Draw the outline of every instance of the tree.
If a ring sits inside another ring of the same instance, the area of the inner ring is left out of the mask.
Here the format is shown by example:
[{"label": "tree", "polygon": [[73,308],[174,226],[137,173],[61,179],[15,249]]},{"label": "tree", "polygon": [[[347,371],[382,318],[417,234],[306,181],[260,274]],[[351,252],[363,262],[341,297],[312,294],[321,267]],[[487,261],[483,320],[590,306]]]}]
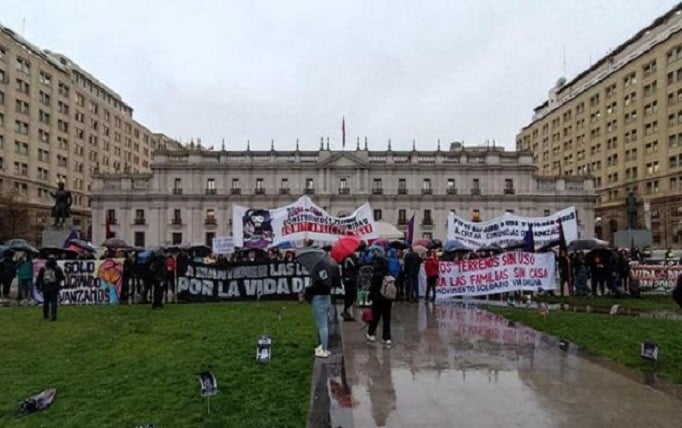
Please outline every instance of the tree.
[{"label": "tree", "polygon": [[33,241],[35,237],[34,230],[31,220],[31,211],[27,204],[23,202],[21,197],[15,193],[0,193],[0,241],[17,238]]}]

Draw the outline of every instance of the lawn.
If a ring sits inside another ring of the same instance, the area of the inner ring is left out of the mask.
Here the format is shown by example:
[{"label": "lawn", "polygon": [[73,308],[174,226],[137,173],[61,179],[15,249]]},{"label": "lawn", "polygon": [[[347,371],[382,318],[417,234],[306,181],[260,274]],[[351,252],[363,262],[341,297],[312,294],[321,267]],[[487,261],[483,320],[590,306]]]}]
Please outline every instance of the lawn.
[{"label": "lawn", "polygon": [[546,319],[535,310],[488,307],[490,311],[539,330],[568,340],[591,353],[608,358],[632,368],[642,368],[649,369],[651,363],[643,362],[640,357],[640,342],[645,341],[657,342],[660,348],[659,360],[655,367],[656,373],[668,381],[682,385],[682,336],[678,333],[682,327],[682,321],[653,319],[627,316],[610,317],[610,315],[552,311]]},{"label": "lawn", "polygon": [[[42,321],[39,308],[0,308],[0,423],[1,427],[132,427],[150,422],[159,427],[305,427],[309,403],[315,332],[309,306],[291,302],[252,303],[167,305],[163,310],[153,311],[147,306],[97,307],[60,307],[58,322]],[[57,398],[49,410],[18,418],[14,415],[17,405],[23,398],[52,387],[57,388]],[[211,399],[211,411],[208,415],[206,401],[200,395],[199,382],[194,374],[208,369],[216,375],[220,392]],[[273,339],[273,360],[262,366],[255,362],[256,339],[266,328]]]},{"label": "lawn", "polygon": [[587,306],[608,311],[613,304],[619,304],[622,309],[628,309],[641,312],[670,311],[676,311],[679,307],[673,301],[670,295],[644,295],[640,298],[620,297],[622,298],[608,297],[582,297],[554,296],[545,295],[534,298],[538,301],[550,303],[563,303],[580,308],[583,308]]}]

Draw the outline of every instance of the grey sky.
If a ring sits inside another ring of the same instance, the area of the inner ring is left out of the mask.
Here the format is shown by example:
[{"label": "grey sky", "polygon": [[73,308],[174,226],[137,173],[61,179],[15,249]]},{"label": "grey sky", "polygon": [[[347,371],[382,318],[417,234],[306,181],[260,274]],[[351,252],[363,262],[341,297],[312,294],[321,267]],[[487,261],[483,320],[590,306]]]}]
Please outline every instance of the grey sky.
[{"label": "grey sky", "polygon": [[252,148],[267,149],[273,137],[277,148],[292,148],[298,136],[302,148],[317,148],[320,136],[329,136],[333,147],[340,148],[342,115],[346,118],[347,146],[354,147],[356,136],[368,136],[370,148],[383,149],[391,137],[393,149],[409,149],[414,137],[419,148],[435,148],[438,137],[444,142],[463,139],[466,144],[478,144],[490,138],[512,149],[517,131],[530,120],[532,109],[546,98],[548,90],[562,73],[562,52],[565,45],[569,79],[677,3],[671,0],[533,1],[427,1],[379,0],[323,2],[310,0],[261,1],[35,0],[5,0],[0,3],[0,22],[21,33],[22,19],[26,18],[25,37],[38,46],[65,54],[116,91],[135,109],[134,117],[150,128],[177,138],[201,137],[204,143],[218,147],[224,137],[229,148],[244,148],[248,137]]}]

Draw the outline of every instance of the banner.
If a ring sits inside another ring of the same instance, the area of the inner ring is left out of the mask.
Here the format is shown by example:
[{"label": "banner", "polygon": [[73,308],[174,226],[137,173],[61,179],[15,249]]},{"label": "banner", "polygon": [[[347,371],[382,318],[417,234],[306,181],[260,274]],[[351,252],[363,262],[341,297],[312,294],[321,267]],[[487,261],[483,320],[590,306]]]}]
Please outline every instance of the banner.
[{"label": "banner", "polygon": [[529,229],[529,225],[532,225],[533,238],[536,247],[541,247],[553,241],[559,241],[559,232],[558,221],[562,223],[567,244],[578,238],[577,213],[575,207],[570,207],[546,217],[523,217],[508,213],[488,221],[480,222],[472,222],[457,216],[451,212],[448,216],[448,230],[447,234],[448,240],[457,240],[474,248],[496,245],[503,247],[523,241],[524,236]]},{"label": "banner", "polygon": [[[61,285],[59,296],[60,304],[71,305],[118,304],[123,280],[123,259],[108,258],[103,260],[60,260],[56,262],[65,275],[65,281]],[[40,302],[44,301],[42,294],[37,288],[36,280],[39,272],[45,265],[45,260],[38,259],[33,261],[34,275],[34,299]]]},{"label": "banner", "polygon": [[215,237],[212,241],[212,250],[213,254],[229,254],[234,253],[235,249],[233,237]]},{"label": "banner", "polygon": [[314,204],[308,196],[303,196],[295,202],[284,207],[273,209],[252,209],[237,205],[233,205],[233,228],[234,246],[241,248],[257,248],[262,249],[278,245],[288,241],[296,241],[307,239],[332,242],[337,240],[339,236],[350,235],[356,236],[362,240],[374,239],[378,238],[371,208],[368,202],[364,204],[348,217],[334,217],[321,208]]},{"label": "banner", "polygon": [[[233,264],[226,266],[208,265],[191,262],[184,266],[179,268],[177,280],[178,299],[184,301],[216,301],[239,300],[297,300],[306,287],[310,285],[310,278],[308,272],[296,262],[248,263]],[[333,295],[343,294],[342,290],[334,290]]]},{"label": "banner", "polygon": [[436,288],[437,298],[444,298],[456,296],[475,296],[520,291],[554,290],[557,286],[555,275],[555,253],[508,252],[486,258],[446,262],[439,262],[440,273]]},{"label": "banner", "polygon": [[663,260],[661,264],[630,264],[631,278],[639,281],[640,288],[647,288],[656,289],[661,288],[666,291],[673,289],[676,285],[677,279],[682,272],[682,265],[675,265],[667,264]]}]

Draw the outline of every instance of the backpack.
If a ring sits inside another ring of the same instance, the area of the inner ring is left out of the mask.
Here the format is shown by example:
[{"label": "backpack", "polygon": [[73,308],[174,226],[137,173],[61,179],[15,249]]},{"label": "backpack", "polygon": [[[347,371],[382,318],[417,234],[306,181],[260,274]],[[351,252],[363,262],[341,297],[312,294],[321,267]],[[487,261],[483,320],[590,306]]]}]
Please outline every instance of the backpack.
[{"label": "backpack", "polygon": [[52,268],[45,268],[43,275],[43,282],[46,284],[53,284],[57,283],[57,276],[56,271]]},{"label": "backpack", "polygon": [[389,300],[395,300],[397,295],[397,289],[395,283],[395,278],[391,276],[384,276],[382,284],[380,290],[380,294],[385,298]]}]

